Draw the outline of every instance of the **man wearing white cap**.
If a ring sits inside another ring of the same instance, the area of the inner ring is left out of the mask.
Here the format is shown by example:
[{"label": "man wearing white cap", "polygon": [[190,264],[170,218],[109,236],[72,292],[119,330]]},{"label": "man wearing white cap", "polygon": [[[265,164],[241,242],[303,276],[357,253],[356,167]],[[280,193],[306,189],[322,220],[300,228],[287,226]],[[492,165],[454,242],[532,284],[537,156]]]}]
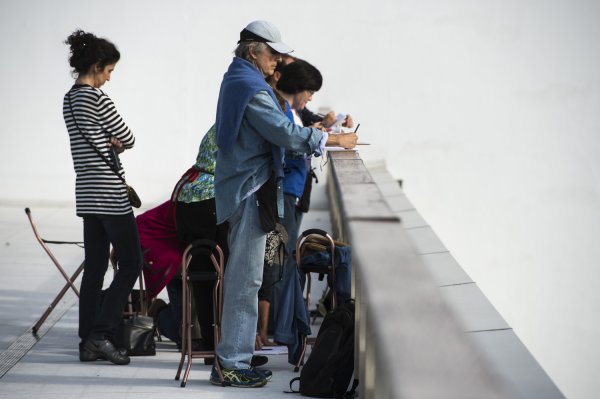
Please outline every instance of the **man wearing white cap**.
[{"label": "man wearing white cap", "polygon": [[266,235],[283,215],[283,196],[282,187],[284,149],[300,152],[319,154],[326,143],[352,148],[356,145],[356,135],[348,134],[328,139],[328,135],[318,129],[301,127],[294,124],[281,111],[271,87],[266,83],[265,78],[272,75],[281,56],[293,50],[282,42],[279,30],[268,21],[253,21],[242,30],[234,58],[223,78],[220,90],[216,118],[216,137],[218,148],[215,175],[215,192],[218,223],[229,222],[229,237],[230,253],[224,277],[224,297],[221,340],[216,350],[222,373],[222,379],[214,366],[210,378],[212,384],[242,387],[263,387],[273,374],[268,370],[252,368],[250,363],[254,349],[258,313],[257,294],[261,284]]}]

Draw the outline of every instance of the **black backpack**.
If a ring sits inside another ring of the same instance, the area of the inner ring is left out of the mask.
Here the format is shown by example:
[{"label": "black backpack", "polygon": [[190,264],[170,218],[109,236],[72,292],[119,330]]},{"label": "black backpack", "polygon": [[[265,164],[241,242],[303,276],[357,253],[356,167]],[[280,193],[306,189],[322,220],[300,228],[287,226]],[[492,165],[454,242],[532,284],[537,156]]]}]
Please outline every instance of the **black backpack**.
[{"label": "black backpack", "polygon": [[359,382],[355,379],[351,390],[346,392],[354,371],[354,302],[350,301],[339,306],[325,316],[317,336],[315,344],[310,355],[301,370],[300,377],[290,381],[290,389],[295,381],[299,380],[300,385],[299,390],[300,394],[304,396],[324,398],[337,398],[354,397],[354,392]]}]

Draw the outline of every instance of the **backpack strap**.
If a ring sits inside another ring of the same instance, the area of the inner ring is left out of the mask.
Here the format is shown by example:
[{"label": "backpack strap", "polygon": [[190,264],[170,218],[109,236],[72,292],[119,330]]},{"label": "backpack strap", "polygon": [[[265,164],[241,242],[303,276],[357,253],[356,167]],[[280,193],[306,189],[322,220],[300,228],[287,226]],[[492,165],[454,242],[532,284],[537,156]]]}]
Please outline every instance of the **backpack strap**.
[{"label": "backpack strap", "polygon": [[290,391],[284,391],[284,393],[298,393],[301,391],[297,390],[294,390],[293,385],[293,383],[297,381],[300,382],[300,377],[296,377],[291,380],[290,381],[289,386],[290,384]]},{"label": "backpack strap", "polygon": [[353,379],[353,382],[350,390],[346,392],[340,393],[334,391],[334,393],[335,399],[351,399],[356,397],[356,388],[357,388],[359,384],[359,380],[357,379]]},{"label": "backpack strap", "polygon": [[355,378],[353,381],[351,389],[344,395],[344,398],[354,398],[356,394],[356,388],[357,388],[359,384],[359,380]]}]

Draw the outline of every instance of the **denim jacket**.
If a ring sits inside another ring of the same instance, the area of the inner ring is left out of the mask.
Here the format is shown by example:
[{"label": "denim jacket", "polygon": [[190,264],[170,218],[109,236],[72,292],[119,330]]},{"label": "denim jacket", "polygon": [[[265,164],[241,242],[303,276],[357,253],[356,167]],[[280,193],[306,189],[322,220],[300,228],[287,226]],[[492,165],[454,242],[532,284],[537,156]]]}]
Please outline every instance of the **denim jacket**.
[{"label": "denim jacket", "polygon": [[[238,136],[233,147],[226,151],[221,149],[217,150],[217,158],[215,174],[215,193],[217,213],[217,223],[222,223],[230,217],[245,198],[260,188],[268,179],[273,171],[272,144],[291,150],[310,154],[319,151],[322,144],[323,134],[320,130],[313,128],[305,128],[294,124],[286,117],[279,107],[265,91],[260,91],[254,96],[245,109]],[[278,204],[278,208],[282,208],[284,204]]]}]

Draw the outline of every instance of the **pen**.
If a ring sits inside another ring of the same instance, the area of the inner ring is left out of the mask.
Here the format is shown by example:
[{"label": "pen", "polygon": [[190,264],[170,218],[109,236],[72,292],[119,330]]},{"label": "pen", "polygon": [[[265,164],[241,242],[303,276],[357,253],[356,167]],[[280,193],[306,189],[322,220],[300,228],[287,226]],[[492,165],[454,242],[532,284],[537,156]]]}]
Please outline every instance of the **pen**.
[{"label": "pen", "polygon": [[354,132],[356,134],[357,131],[360,125],[360,123],[358,123]]}]

